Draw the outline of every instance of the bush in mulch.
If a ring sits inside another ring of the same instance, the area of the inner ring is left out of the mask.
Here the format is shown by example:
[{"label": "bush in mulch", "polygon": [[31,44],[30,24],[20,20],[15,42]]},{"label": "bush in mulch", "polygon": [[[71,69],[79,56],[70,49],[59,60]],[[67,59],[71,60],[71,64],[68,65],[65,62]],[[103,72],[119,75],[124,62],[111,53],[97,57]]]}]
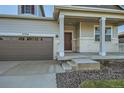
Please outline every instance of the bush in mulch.
[{"label": "bush in mulch", "polygon": [[60,88],[76,88],[80,87],[80,83],[87,80],[111,80],[120,79],[124,79],[124,63],[122,62],[115,62],[103,63],[102,61],[101,65],[101,69],[100,70],[96,70],[82,71],[75,71],[71,72],[59,73],[56,74],[57,87]]}]

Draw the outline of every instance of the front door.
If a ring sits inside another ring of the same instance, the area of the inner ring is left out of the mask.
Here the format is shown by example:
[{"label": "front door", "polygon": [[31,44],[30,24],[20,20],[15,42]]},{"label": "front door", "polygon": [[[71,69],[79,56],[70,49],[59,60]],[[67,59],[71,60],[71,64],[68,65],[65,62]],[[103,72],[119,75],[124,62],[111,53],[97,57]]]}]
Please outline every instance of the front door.
[{"label": "front door", "polygon": [[70,32],[65,32],[64,35],[64,49],[68,51],[68,50],[72,50],[72,33]]}]

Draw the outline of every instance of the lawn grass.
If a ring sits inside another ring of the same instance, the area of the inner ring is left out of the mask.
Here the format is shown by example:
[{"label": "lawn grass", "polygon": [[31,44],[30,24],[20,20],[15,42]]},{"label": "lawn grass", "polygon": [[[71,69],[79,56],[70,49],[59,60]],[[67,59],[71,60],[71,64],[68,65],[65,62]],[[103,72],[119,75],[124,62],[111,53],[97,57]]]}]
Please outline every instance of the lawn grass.
[{"label": "lawn grass", "polygon": [[124,80],[89,80],[82,82],[80,85],[81,88],[124,88]]}]

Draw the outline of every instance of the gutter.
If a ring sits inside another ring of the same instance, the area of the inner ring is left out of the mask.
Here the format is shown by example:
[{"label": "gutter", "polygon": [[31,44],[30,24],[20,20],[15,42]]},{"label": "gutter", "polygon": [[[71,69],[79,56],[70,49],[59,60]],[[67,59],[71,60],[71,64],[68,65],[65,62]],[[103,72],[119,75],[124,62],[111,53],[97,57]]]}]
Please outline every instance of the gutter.
[{"label": "gutter", "polygon": [[40,17],[32,15],[8,15],[0,14],[0,18],[8,18],[13,19],[11,18],[16,19],[20,19],[33,20],[43,20],[46,21],[44,20],[49,21],[55,21],[55,19],[50,17]]},{"label": "gutter", "polygon": [[123,10],[109,9],[101,8],[87,7],[71,6],[66,6],[68,5],[64,6],[66,5],[61,6],[63,5],[59,6],[55,6],[55,9],[66,10],[72,10],[85,11],[90,11],[97,12],[110,13],[117,13],[124,14],[124,11]]}]

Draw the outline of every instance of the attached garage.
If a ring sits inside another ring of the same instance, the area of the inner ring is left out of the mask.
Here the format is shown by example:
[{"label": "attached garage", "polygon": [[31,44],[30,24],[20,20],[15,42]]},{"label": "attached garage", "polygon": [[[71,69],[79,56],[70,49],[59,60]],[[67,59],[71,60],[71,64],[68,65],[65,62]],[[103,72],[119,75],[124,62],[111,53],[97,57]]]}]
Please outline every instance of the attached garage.
[{"label": "attached garage", "polygon": [[0,37],[0,61],[6,60],[4,61],[10,60],[8,61],[23,60],[48,60],[53,59],[53,38],[51,37]]}]

